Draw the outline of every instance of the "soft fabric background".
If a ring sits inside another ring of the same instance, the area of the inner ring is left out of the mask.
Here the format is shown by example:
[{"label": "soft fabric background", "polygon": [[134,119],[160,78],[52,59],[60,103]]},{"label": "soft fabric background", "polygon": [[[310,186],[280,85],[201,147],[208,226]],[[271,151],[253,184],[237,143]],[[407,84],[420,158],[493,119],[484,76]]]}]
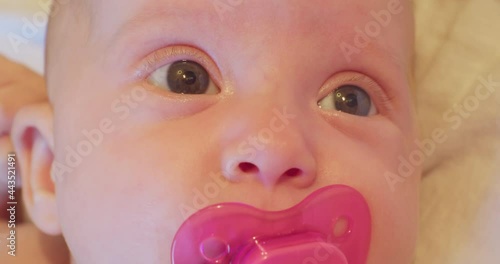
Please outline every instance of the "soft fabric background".
[{"label": "soft fabric background", "polygon": [[[437,128],[446,129],[449,138],[429,159],[425,167],[425,177],[422,182],[421,195],[421,229],[416,264],[443,264],[500,263],[500,98],[500,0],[415,0],[417,24],[416,60],[417,106],[424,138],[429,138],[430,133]],[[491,76],[498,83],[496,91],[490,98],[481,102],[476,110],[470,112],[471,116],[456,130],[450,129],[443,120],[443,115],[456,104],[462,104],[468,96],[473,96],[475,88],[480,85],[479,78]]]},{"label": "soft fabric background", "polygon": [[[42,49],[45,36],[45,27],[43,23],[48,16],[45,7],[51,0],[0,0],[0,54],[8,57],[13,60],[20,62],[40,73],[43,71],[43,54]],[[14,48],[9,39],[9,35],[17,35],[27,40]],[[25,25],[32,24],[30,29]]]},{"label": "soft fabric background", "polygon": [[[433,130],[438,128],[445,129],[448,139],[428,157],[421,189],[421,229],[415,264],[467,264],[474,263],[493,264],[500,263],[500,84],[492,95],[467,114],[471,115],[456,129],[451,129],[450,124],[443,119],[443,114],[461,104],[470,96],[474,96],[474,90],[480,83],[479,78],[492,79],[500,83],[500,0],[415,0],[416,14],[416,59],[417,109],[422,129],[422,138],[429,138]],[[20,18],[11,15],[16,13],[32,21],[34,13],[43,11],[40,4],[49,0],[0,0],[0,52],[10,54],[11,58],[26,63],[41,71],[43,31],[37,34],[21,52],[15,53],[5,39],[7,32],[19,31],[22,26]]]}]

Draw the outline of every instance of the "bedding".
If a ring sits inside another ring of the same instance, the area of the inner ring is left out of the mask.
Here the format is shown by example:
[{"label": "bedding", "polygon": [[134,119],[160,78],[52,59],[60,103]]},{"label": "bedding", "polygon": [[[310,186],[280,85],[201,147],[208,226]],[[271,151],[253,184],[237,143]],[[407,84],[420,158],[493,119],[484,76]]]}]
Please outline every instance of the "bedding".
[{"label": "bedding", "polygon": [[[438,145],[425,164],[421,190],[421,201],[420,234],[415,264],[438,264],[500,263],[500,156],[500,1],[496,0],[420,0],[415,2],[416,16],[416,65],[415,73],[417,110],[422,130],[422,138],[429,138],[435,129],[440,128],[445,129],[448,139],[442,144]],[[488,78],[492,78],[496,83],[494,91],[488,97],[477,96],[476,92]],[[447,117],[456,117],[456,122],[446,122],[444,115],[451,112]],[[463,115],[455,114],[455,107],[460,108],[461,104]]]}]

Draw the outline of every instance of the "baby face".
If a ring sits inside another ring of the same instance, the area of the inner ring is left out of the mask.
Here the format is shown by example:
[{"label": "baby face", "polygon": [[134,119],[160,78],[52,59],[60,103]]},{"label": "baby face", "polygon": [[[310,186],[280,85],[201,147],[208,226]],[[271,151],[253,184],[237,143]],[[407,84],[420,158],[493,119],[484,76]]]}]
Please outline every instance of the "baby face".
[{"label": "baby face", "polygon": [[410,97],[410,68],[413,34],[411,2],[405,0],[343,1],[172,1],[141,0],[129,1],[105,0],[62,6],[51,22],[49,38],[47,79],[55,120],[54,134],[55,142],[53,170],[61,228],[72,254],[73,263],[169,263],[171,245],[175,234],[187,217],[206,206],[226,202],[244,203],[266,211],[284,210],[295,205],[320,188],[336,184],[348,185],[359,191],[367,201],[372,216],[372,231],[368,263],[407,263],[411,261],[417,228],[419,168],[414,168],[412,175],[394,180],[402,159],[407,159],[416,136]]}]

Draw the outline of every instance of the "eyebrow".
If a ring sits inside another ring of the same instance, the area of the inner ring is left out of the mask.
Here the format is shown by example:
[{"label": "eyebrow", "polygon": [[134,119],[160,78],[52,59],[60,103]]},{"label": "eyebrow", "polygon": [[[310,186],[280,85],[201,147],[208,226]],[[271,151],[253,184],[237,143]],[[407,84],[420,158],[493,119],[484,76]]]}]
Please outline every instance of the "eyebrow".
[{"label": "eyebrow", "polygon": [[[134,16],[118,26],[118,28],[112,36],[110,36],[110,40],[106,48],[106,52],[116,52],[120,53],[127,49],[128,44],[139,38],[149,35],[154,35],[150,33],[153,27],[157,36],[164,37],[174,29],[185,28],[187,29],[192,26],[196,26],[207,23],[199,23],[204,20],[209,20],[218,19],[217,12],[213,9],[213,12],[206,12],[206,8],[214,8],[210,1],[194,1],[189,3],[182,1],[165,1],[163,5],[151,4],[151,1],[147,1]],[[145,45],[156,46],[160,46],[160,41],[157,43],[149,39]]]}]

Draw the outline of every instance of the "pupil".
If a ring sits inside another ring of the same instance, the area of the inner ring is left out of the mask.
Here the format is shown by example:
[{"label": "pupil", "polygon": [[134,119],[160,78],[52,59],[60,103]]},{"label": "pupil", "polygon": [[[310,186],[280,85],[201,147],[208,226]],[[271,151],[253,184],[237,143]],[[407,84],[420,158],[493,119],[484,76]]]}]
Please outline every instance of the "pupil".
[{"label": "pupil", "polygon": [[363,116],[368,116],[370,112],[371,108],[371,101],[369,95],[361,88],[357,86],[353,85],[345,85],[340,87],[335,91],[335,95],[333,99],[333,102],[336,110],[346,113],[354,115]]},{"label": "pupil", "polygon": [[186,85],[192,85],[196,83],[196,74],[194,72],[190,71],[186,71],[183,76],[184,80]]},{"label": "pupil", "polygon": [[345,101],[347,106],[351,108],[357,107],[358,104],[357,97],[355,94],[351,93],[346,96],[346,100]]},{"label": "pupil", "polygon": [[167,76],[167,80],[168,88],[173,92],[181,94],[201,94],[205,93],[208,89],[210,84],[210,79],[208,74],[204,68],[196,62],[190,61],[179,61],[172,64],[168,70]]}]

